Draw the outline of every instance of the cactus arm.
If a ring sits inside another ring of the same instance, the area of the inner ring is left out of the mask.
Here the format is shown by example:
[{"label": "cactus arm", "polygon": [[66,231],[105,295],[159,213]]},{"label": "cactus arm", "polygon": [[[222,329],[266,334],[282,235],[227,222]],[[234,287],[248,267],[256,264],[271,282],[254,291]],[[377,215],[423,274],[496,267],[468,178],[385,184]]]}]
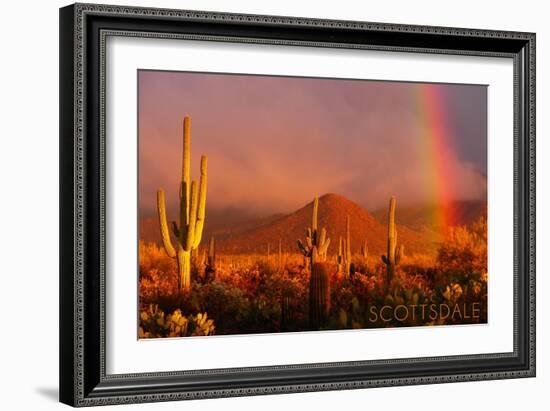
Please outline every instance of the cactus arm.
[{"label": "cactus arm", "polygon": [[190,217],[190,188],[191,184],[190,171],[190,135],[191,119],[186,115],[184,119],[183,151],[182,155],[183,159],[182,168],[182,174],[180,184],[180,235],[179,239],[181,244],[185,244],[188,233],[187,233]]},{"label": "cactus arm", "polygon": [[186,209],[189,210],[190,197],[189,198],[191,178],[190,177],[190,164],[191,166],[190,155],[191,151],[190,144],[190,140],[191,118],[188,116],[184,116],[184,133],[183,156],[182,173],[182,177],[181,181],[185,184],[186,192]]},{"label": "cactus arm", "polygon": [[320,249],[322,249],[326,240],[326,229],[324,228],[322,228],[319,236],[318,241]]},{"label": "cactus arm", "polygon": [[314,244],[313,241],[312,236],[312,232],[311,228],[308,228],[306,232],[306,242],[307,246],[310,250],[312,249]]},{"label": "cactus arm", "polygon": [[319,254],[324,256],[327,254],[328,248],[330,244],[330,238],[329,238],[325,240],[319,249]]},{"label": "cactus arm", "polygon": [[395,262],[397,264],[399,264],[404,254],[404,245],[402,244],[398,246],[396,251]]},{"label": "cactus arm", "polygon": [[197,218],[198,197],[197,186],[196,180],[191,183],[190,204],[189,223],[187,231],[187,235],[184,249],[189,252],[193,247],[195,230]]},{"label": "cactus arm", "polygon": [[318,197],[316,196],[314,197],[313,206],[312,221],[312,225],[311,229],[315,232],[317,230],[318,216]]},{"label": "cactus arm", "polygon": [[297,243],[298,247],[304,256],[308,257],[309,255],[309,249],[304,246],[303,242],[299,239],[298,238]]},{"label": "cactus arm", "polygon": [[200,178],[198,200],[198,205],[197,218],[195,230],[194,248],[198,247],[201,241],[203,232],[205,217],[206,214],[205,209],[206,202],[207,184],[207,156],[202,156],[201,159],[200,171],[201,173]]},{"label": "cactus arm", "polygon": [[176,252],[172,244],[170,237],[170,233],[168,227],[166,216],[165,201],[164,190],[160,188],[157,192],[157,207],[162,240],[164,248],[168,256],[173,258],[176,256]]}]

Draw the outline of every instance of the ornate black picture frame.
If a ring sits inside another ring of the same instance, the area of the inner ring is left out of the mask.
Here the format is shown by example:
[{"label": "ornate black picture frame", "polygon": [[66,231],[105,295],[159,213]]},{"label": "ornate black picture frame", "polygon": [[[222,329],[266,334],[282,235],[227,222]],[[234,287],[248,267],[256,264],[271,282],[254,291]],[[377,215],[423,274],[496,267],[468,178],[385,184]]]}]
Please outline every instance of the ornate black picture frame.
[{"label": "ornate black picture frame", "polygon": [[[531,33],[327,20],[83,4],[74,4],[60,10],[60,303],[60,401],[75,406],[82,406],[344,389],[527,377],[535,377],[535,34]],[[105,372],[105,155],[105,39],[109,36],[128,36],[250,43],[376,50],[511,58],[514,62],[514,220],[509,223],[514,225],[514,350],[510,353],[501,353],[392,360],[385,359],[339,363],[326,363],[208,370],[110,375]]]}]

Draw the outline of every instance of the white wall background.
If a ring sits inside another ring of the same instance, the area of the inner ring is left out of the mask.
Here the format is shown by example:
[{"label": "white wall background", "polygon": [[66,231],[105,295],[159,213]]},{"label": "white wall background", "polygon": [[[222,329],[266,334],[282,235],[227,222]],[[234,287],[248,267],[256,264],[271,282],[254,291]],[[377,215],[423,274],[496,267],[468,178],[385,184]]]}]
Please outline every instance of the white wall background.
[{"label": "white wall background", "polygon": [[[0,84],[0,379],[0,409],[46,410],[64,408],[57,401],[58,365],[58,38],[58,7],[68,4],[63,1],[30,1],[2,4]],[[550,175],[550,162],[544,157],[550,153],[549,141],[550,122],[544,114],[550,111],[550,88],[547,74],[550,70],[550,29],[544,2],[535,0],[513,1],[479,1],[463,0],[455,2],[395,0],[391,2],[358,2],[351,0],[303,2],[288,0],[265,2],[246,0],[182,0],[114,1],[110,3],[174,8],[388,22],[529,31],[537,32],[538,199],[538,304],[538,375],[536,379],[497,381],[269,396],[125,406],[119,409],[188,409],[192,410],[237,409],[284,409],[303,407],[329,410],[350,407],[394,409],[443,409],[447,410],[518,409],[528,405],[532,409],[543,409],[548,397],[550,356],[548,352],[550,303],[544,298],[549,286],[548,274],[550,264],[543,258],[550,247],[548,236],[540,235],[550,228],[550,220],[543,211],[549,207],[550,191],[546,180]]]}]

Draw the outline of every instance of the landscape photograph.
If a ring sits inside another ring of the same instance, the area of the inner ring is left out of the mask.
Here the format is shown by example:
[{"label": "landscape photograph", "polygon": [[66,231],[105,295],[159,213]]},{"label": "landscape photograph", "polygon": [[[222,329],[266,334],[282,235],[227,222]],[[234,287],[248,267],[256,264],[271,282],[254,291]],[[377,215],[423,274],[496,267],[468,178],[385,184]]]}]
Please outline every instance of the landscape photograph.
[{"label": "landscape photograph", "polygon": [[483,85],[144,70],[138,70],[138,88],[138,281],[137,334],[139,339],[430,326],[487,324],[488,318],[487,87]]}]

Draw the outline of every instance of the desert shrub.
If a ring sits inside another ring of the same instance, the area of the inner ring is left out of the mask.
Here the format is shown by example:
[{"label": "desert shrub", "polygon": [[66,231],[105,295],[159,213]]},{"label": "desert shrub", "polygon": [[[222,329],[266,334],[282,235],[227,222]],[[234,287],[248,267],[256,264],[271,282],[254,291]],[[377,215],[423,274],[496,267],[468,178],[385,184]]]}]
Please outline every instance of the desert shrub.
[{"label": "desert shrub", "polygon": [[194,284],[187,300],[183,302],[184,307],[192,311],[208,311],[211,318],[215,319],[218,327],[227,330],[231,330],[238,329],[238,324],[242,323],[246,317],[250,305],[250,301],[239,287],[217,280],[204,284]]},{"label": "desert shrub", "polygon": [[202,336],[213,335],[215,331],[214,321],[208,318],[207,312],[186,316],[182,314],[181,310],[177,309],[173,313],[166,315],[157,305],[151,304],[140,311],[140,315],[139,338],[185,337],[188,336]]},{"label": "desert shrub", "polygon": [[[140,244],[140,301],[144,318],[140,319],[141,333],[145,336],[179,336],[196,335],[203,330],[202,325],[212,319],[217,334],[236,334],[277,332],[282,330],[283,302],[284,297],[284,331],[308,331],[309,268],[300,255],[286,254],[283,262],[274,257],[269,259],[264,255],[222,255],[217,258],[215,281],[200,281],[200,264],[193,278],[191,290],[183,295],[178,291],[175,261],[167,257],[163,250],[155,244]],[[328,263],[329,267],[331,308],[324,329],[391,327],[464,323],[458,320],[438,317],[422,321],[418,316],[388,321],[370,321],[369,309],[386,305],[393,308],[406,304],[417,315],[420,304],[468,304],[478,301],[483,310],[480,322],[486,321],[487,283],[487,265],[486,222],[481,220],[469,227],[459,227],[451,230],[435,256],[423,255],[408,255],[397,268],[388,290],[386,282],[386,267],[373,254],[367,263],[358,258],[353,276],[339,274],[335,263]],[[188,315],[182,313],[205,313]],[[152,310],[150,303],[156,304]]]},{"label": "desert shrub", "polygon": [[154,269],[167,274],[175,274],[177,272],[177,268],[175,259],[169,257],[163,249],[153,242],[146,243],[140,240],[139,245],[139,267],[141,273],[146,273]]},{"label": "desert shrub", "polygon": [[177,298],[177,281],[174,273],[167,274],[164,272],[157,269],[152,269],[141,274],[139,283],[141,302],[145,304],[158,302],[161,299],[172,299]]},{"label": "desert shrub", "polygon": [[[157,303],[161,300],[166,299],[176,299],[178,294],[177,273],[177,269],[175,259],[168,257],[164,251],[154,243],[146,243],[139,241],[139,277],[140,299],[141,304]],[[165,309],[163,304],[162,308]]]},{"label": "desert shrub", "polygon": [[448,275],[448,279],[461,279],[466,280],[474,275],[479,276],[487,272],[487,222],[485,218],[481,218],[469,227],[462,226],[452,227],[449,231],[447,237],[438,250],[437,260],[438,268]]}]

